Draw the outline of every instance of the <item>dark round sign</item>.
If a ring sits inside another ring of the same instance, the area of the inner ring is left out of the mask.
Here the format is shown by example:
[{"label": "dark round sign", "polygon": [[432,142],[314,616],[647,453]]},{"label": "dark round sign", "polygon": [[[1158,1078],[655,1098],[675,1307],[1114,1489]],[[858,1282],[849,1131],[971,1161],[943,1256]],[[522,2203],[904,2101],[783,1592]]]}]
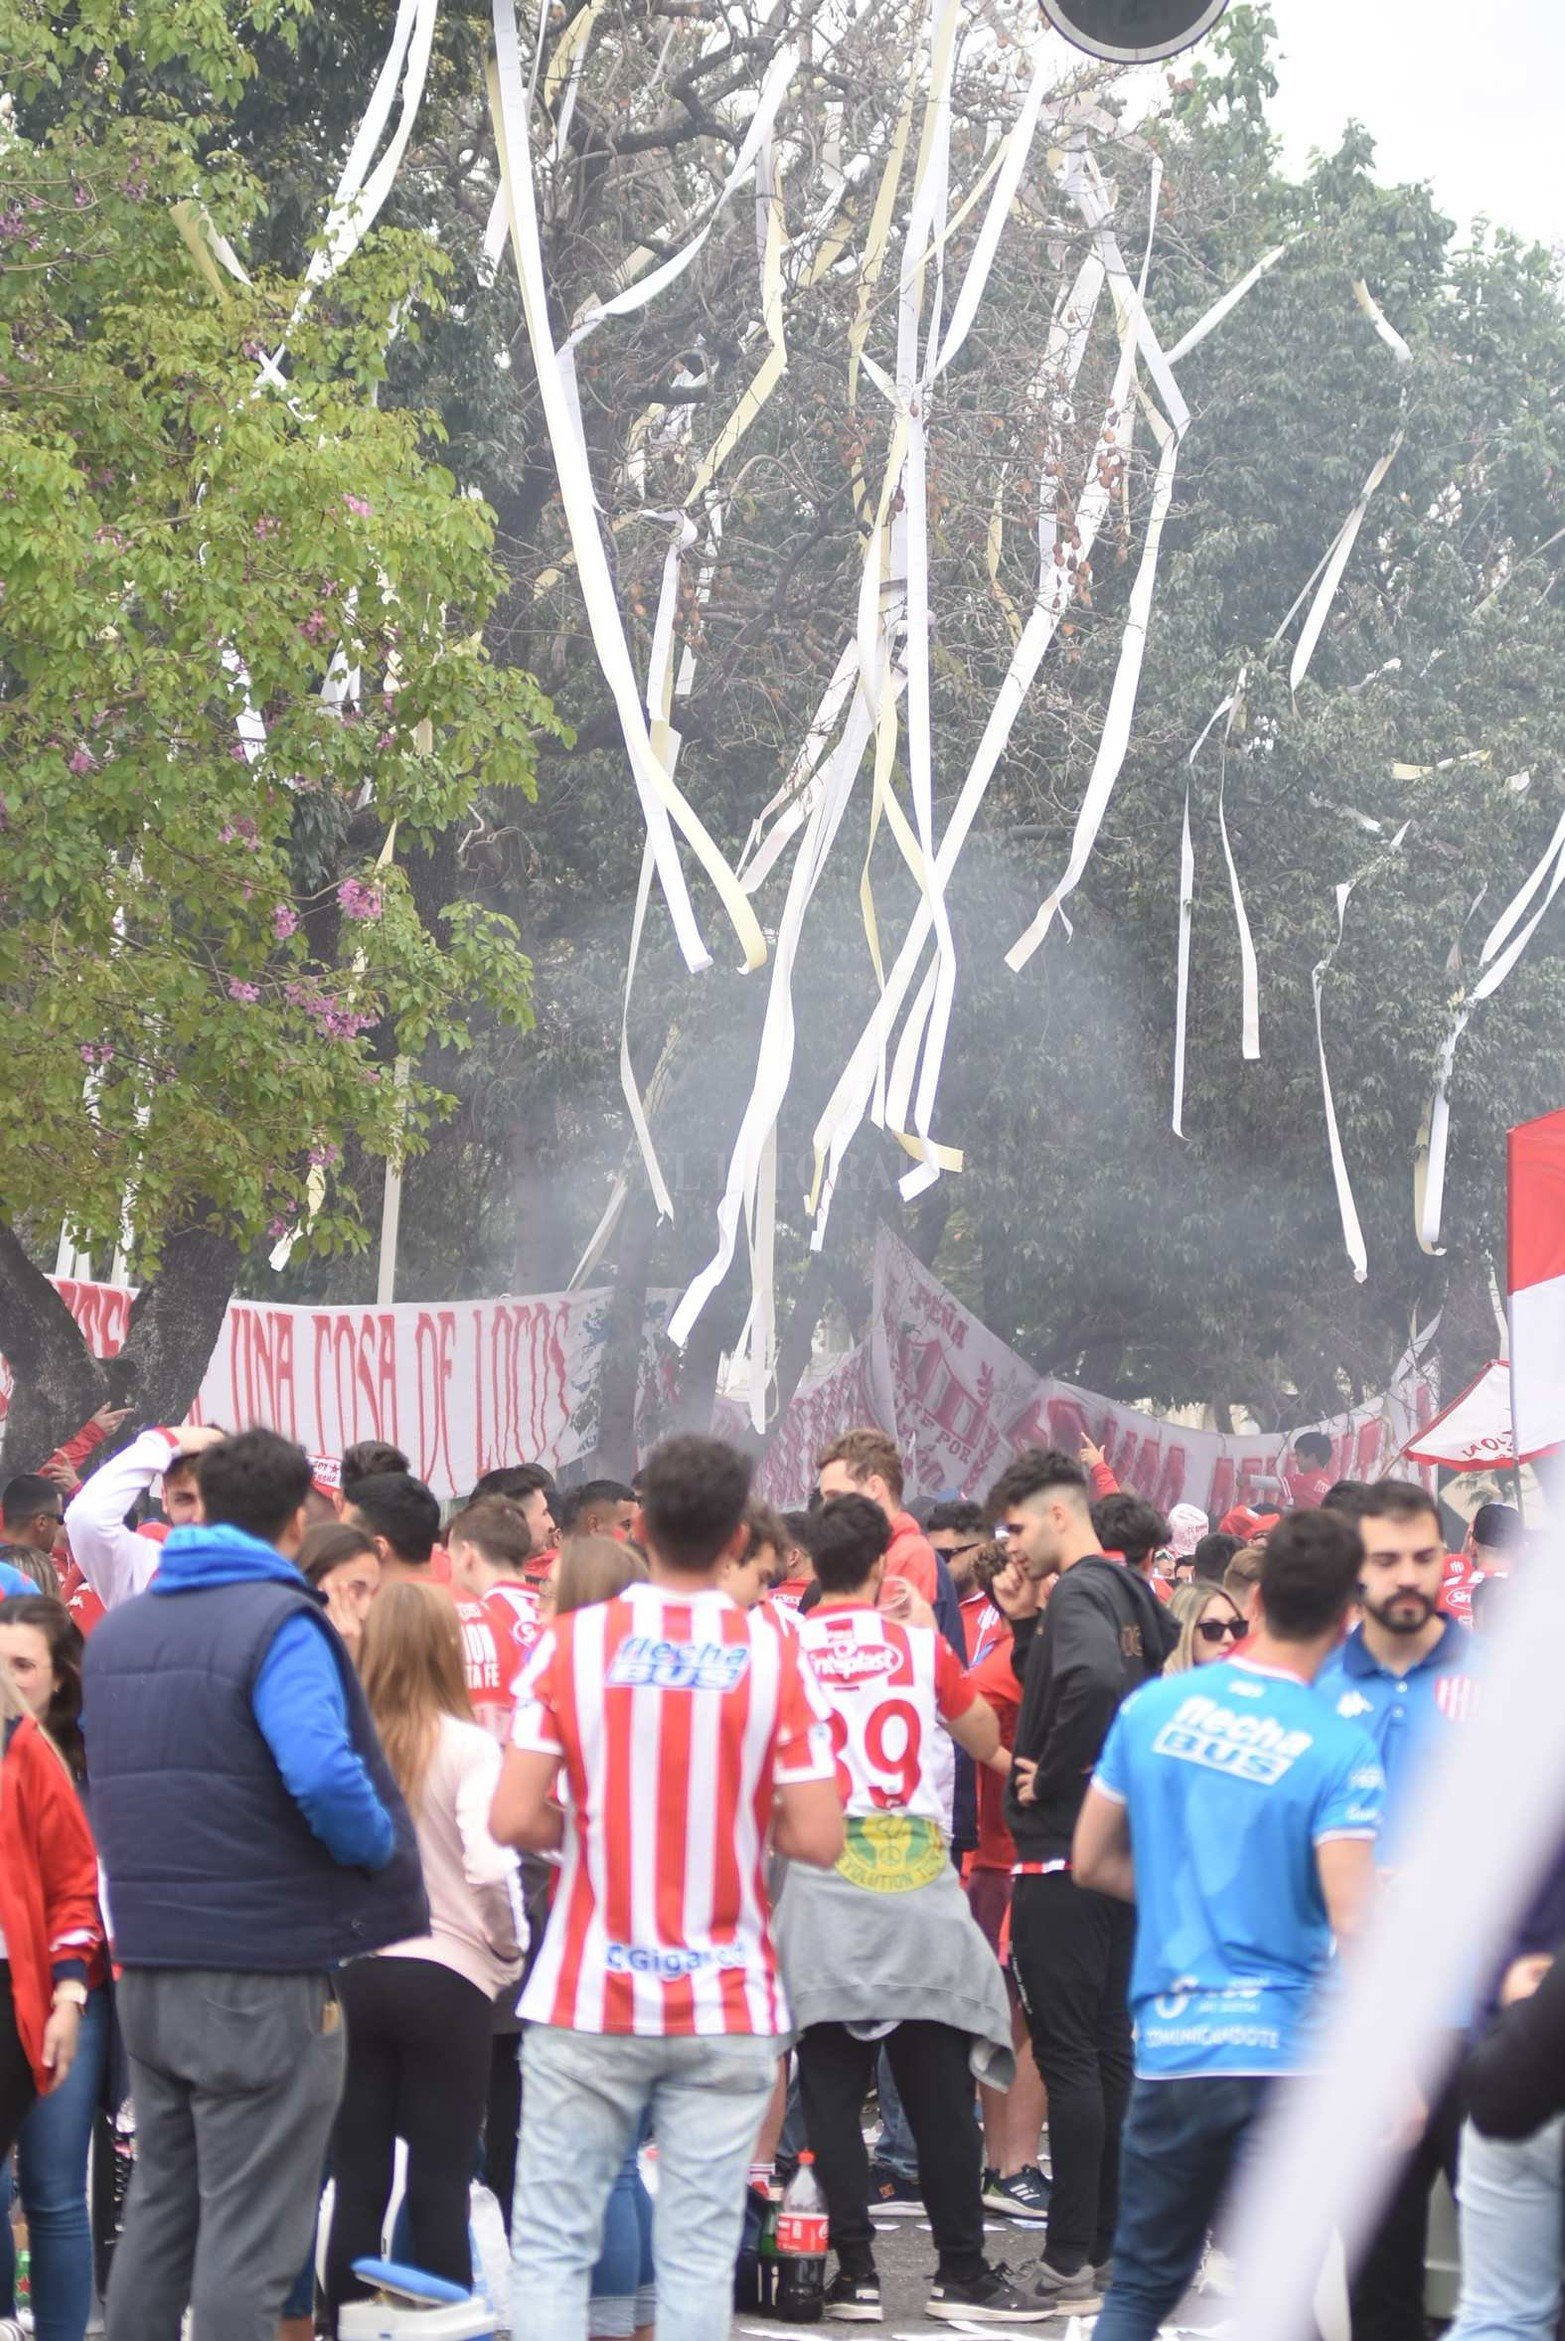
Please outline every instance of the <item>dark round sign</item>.
[{"label": "dark round sign", "polygon": [[1228,4],[1228,0],[1039,0],[1046,18],[1075,46],[1098,57],[1115,62],[1136,63],[1166,58],[1193,44],[1214,25]]}]

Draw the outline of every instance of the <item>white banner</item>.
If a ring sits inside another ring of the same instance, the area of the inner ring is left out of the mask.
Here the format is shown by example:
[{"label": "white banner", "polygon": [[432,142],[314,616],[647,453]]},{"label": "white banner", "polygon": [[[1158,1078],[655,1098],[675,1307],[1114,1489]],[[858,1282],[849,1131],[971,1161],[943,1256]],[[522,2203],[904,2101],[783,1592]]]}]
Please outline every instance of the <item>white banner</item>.
[{"label": "white banner", "polygon": [[[558,1471],[593,1447],[609,1293],[598,1289],[534,1297],[378,1307],[290,1307],[232,1301],[191,1415],[232,1428],[263,1423],[298,1441],[309,1453],[334,1457],[359,1439],[387,1439],[408,1454],[412,1470],[442,1498],[466,1493],[483,1472],[502,1465],[534,1461]],[[98,1357],[116,1356],[125,1339],[133,1292],[114,1286],[59,1280],[58,1287]]]},{"label": "white banner", "polygon": [[[1332,1477],[1374,1478],[1391,1470],[1404,1443],[1437,1412],[1436,1370],[1408,1351],[1386,1392],[1339,1416],[1284,1432],[1233,1435],[1187,1427],[1050,1377],[1039,1377],[884,1228],[876,1241],[871,1329],[866,1343],[800,1392],[784,1416],[762,1466],[761,1485],[772,1502],[800,1505],[813,1485],[815,1455],[840,1432],[857,1424],[876,1424],[896,1439],[905,1461],[910,1500],[955,1493],[979,1499],[1016,1451],[1035,1444],[1076,1452],[1085,1436],[1102,1447],[1119,1481],[1165,1510],[1179,1502],[1196,1503],[1215,1521],[1237,1503],[1263,1510],[1279,1508],[1292,1438],[1308,1427],[1332,1439]],[[1427,1357],[1434,1326],[1420,1336],[1418,1351]]]}]

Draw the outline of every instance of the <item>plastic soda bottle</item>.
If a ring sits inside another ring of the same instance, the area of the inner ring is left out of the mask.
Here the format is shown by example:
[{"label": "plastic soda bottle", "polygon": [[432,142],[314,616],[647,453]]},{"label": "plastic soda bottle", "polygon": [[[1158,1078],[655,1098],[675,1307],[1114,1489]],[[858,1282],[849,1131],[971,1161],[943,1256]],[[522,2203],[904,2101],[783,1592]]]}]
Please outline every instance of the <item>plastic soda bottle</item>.
[{"label": "plastic soda bottle", "polygon": [[798,2324],[817,2323],[823,2320],[828,2238],[828,2216],[825,2200],[814,2174],[814,2154],[806,2150],[800,2156],[798,2170],[786,2189],[777,2216],[775,2247],[779,2274],[774,2315],[782,2322]]}]

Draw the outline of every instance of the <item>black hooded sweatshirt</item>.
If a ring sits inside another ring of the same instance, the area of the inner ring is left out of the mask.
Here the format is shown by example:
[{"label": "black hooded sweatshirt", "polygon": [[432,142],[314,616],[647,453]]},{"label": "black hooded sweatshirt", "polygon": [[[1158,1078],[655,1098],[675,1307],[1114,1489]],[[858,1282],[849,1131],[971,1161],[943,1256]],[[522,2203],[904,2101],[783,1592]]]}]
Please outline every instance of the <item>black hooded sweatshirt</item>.
[{"label": "black hooded sweatshirt", "polygon": [[1016,1621],[1012,1665],[1022,1693],[1013,1754],[1038,1761],[1034,1798],[1023,1804],[1016,1798],[1014,1776],[1006,1791],[1005,1814],[1021,1862],[1067,1861],[1077,1820],[1111,1721],[1126,1695],[1161,1672],[1178,1639],[1178,1627],[1145,1580],[1122,1564],[1096,1554],[1081,1560],[1059,1576],[1045,1609],[1034,1619]]}]

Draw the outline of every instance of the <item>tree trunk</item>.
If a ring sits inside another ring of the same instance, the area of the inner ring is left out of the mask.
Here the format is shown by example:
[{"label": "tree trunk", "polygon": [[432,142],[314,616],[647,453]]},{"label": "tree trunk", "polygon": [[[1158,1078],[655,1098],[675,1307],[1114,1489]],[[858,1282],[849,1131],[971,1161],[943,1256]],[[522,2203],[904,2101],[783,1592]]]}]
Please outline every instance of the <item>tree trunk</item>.
[{"label": "tree trunk", "polygon": [[14,1383],[1,1454],[7,1469],[33,1469],[107,1401],[130,1404],[135,1425],[180,1422],[194,1400],[217,1342],[239,1267],[239,1246],[200,1224],[176,1231],[167,1239],[162,1268],[132,1303],[125,1343],[116,1359],[98,1360],[48,1276],[32,1261],[14,1228],[0,1221],[0,1348],[11,1367]]},{"label": "tree trunk", "polygon": [[92,1356],[74,1318],[45,1273],[32,1260],[14,1227],[0,1220],[0,1347],[11,1369],[13,1383],[0,1453],[6,1472],[33,1470],[88,1419],[109,1394],[102,1364]]},{"label": "tree trunk", "polygon": [[610,1305],[600,1388],[598,1447],[593,1462],[594,1474],[630,1480],[635,1466],[635,1407],[639,1378],[651,1254],[657,1226],[656,1208],[648,1186],[640,1181],[632,1189],[621,1220],[614,1294]]},{"label": "tree trunk", "polygon": [[710,1431],[722,1357],[730,1337],[729,1312],[720,1307],[718,1297],[714,1295],[692,1329],[680,1363],[676,1393],[669,1419],[670,1432],[692,1432],[704,1435]]},{"label": "tree trunk", "polygon": [[1447,1404],[1471,1383],[1490,1361],[1504,1352],[1504,1336],[1497,1324],[1490,1288],[1488,1262],[1482,1256],[1453,1263],[1444,1297],[1438,1341],[1441,1401]]},{"label": "tree trunk", "polygon": [[[230,1238],[198,1223],[171,1233],[165,1241],[162,1263],[156,1278],[139,1292],[131,1308],[126,1340],[121,1355],[121,1371],[135,1376],[129,1397],[139,1426],[182,1422],[198,1392],[220,1336],[240,1266],[240,1247]],[[247,1426],[235,1422],[222,1427],[233,1431]]]},{"label": "tree trunk", "polygon": [[792,1399],[809,1364],[813,1351],[814,1336],[830,1290],[824,1250],[811,1253],[778,1346],[775,1412],[770,1430],[758,1434],[747,1424],[741,1443],[747,1451],[759,1456],[765,1452]]}]

